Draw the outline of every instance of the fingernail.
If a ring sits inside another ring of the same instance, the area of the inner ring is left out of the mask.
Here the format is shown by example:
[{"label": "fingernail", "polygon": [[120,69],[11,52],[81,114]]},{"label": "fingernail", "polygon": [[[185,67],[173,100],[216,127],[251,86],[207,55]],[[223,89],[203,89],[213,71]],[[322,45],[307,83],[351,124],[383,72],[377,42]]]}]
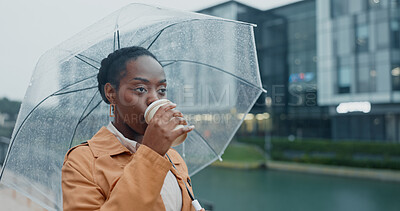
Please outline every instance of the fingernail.
[{"label": "fingernail", "polygon": [[196,127],[194,125],[190,125],[189,127],[190,129],[194,129]]}]

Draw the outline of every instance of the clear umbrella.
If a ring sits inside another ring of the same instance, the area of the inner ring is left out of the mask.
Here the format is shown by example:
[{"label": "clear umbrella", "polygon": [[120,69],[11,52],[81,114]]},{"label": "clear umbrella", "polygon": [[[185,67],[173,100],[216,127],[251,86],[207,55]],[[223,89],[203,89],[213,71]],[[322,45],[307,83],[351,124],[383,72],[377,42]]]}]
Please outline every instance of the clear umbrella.
[{"label": "clear umbrella", "polygon": [[5,164],[1,172],[1,182],[19,191],[49,210],[62,210],[61,177],[61,169],[65,153],[71,147],[92,137],[99,129],[110,121],[108,114],[108,105],[104,103],[97,89],[97,75],[101,60],[116,49],[135,45],[147,48],[156,56],[164,67],[168,84],[168,98],[176,103],[190,124],[195,125],[195,131],[190,133],[184,143],[175,148],[181,154],[188,166],[189,174],[193,175],[217,159],[219,159],[248,112],[263,91],[260,78],[254,40],[253,25],[195,13],[178,11],[139,4],[132,4],[117,11],[46,53],[40,59],[36,67],[22,104],[12,137]]}]

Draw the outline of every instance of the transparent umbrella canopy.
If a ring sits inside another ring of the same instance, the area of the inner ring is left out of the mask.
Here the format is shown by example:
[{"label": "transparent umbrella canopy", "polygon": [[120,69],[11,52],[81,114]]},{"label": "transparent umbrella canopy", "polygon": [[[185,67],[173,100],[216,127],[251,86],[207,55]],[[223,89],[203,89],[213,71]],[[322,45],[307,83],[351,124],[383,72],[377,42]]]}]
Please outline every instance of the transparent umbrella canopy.
[{"label": "transparent umbrella canopy", "polygon": [[103,102],[97,87],[97,76],[101,60],[116,49],[132,46],[141,46],[150,50],[158,59],[165,70],[168,86],[168,99],[176,103],[189,123],[195,125],[195,130],[190,132],[185,142],[175,148],[188,164],[189,174],[193,175],[217,159],[219,159],[248,112],[263,91],[259,72],[253,30],[254,25],[190,12],[185,12],[139,4],[131,4],[115,12],[68,40],[45,53],[38,62],[25,95],[13,133],[5,164],[1,172],[1,182],[17,190],[49,210],[62,210],[61,172],[64,156],[69,148],[91,138],[101,127],[107,125],[111,120],[108,115],[109,106]]}]

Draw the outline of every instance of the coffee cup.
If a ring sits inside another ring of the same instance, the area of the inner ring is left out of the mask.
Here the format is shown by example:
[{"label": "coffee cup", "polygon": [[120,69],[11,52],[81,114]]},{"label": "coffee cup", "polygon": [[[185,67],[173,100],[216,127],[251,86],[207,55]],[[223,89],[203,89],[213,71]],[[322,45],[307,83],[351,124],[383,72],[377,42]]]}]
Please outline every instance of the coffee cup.
[{"label": "coffee cup", "polygon": [[[161,99],[156,101],[155,101],[149,105],[147,109],[146,108],[145,113],[144,115],[146,123],[149,124],[154,115],[158,109],[162,106],[172,102],[167,99]],[[176,146],[182,143],[183,143],[187,136],[187,134],[185,133],[174,140],[172,144],[172,147]],[[174,128],[174,130],[176,130],[184,127],[183,125],[179,125]]]}]

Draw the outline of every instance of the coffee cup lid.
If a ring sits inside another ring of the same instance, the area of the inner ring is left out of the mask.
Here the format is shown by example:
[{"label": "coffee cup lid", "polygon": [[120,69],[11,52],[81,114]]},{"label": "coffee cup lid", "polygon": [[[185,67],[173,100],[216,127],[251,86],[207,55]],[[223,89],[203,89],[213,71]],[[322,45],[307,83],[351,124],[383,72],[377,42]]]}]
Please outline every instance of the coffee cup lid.
[{"label": "coffee cup lid", "polygon": [[146,123],[147,121],[147,116],[148,114],[155,106],[168,103],[170,102],[172,102],[167,99],[161,99],[156,101],[155,101],[150,104],[145,111],[144,118],[145,116]]}]

